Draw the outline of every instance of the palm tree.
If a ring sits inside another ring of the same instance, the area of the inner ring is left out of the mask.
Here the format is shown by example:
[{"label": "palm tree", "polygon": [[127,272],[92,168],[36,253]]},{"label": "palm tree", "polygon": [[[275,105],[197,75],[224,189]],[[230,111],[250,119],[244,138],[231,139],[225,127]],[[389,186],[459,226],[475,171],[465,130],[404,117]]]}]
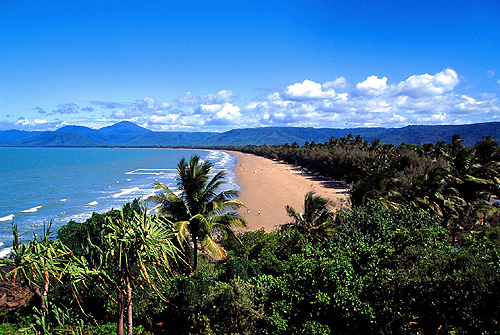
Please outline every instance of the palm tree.
[{"label": "palm tree", "polygon": [[440,160],[435,166],[431,167],[423,174],[413,179],[410,195],[408,197],[415,206],[443,216],[444,222],[450,231],[452,245],[456,242],[456,236],[459,231],[468,231],[474,226],[479,218],[484,217],[492,208],[488,201],[491,194],[495,192],[500,181],[498,178],[500,163],[496,161],[498,146],[490,137],[476,144],[473,148],[462,145],[463,139],[458,135],[454,135],[450,146],[441,143],[437,144],[434,151],[434,157]]},{"label": "palm tree", "polygon": [[193,245],[193,271],[197,269],[198,242],[214,259],[225,259],[226,251],[215,242],[213,234],[215,230],[219,230],[237,239],[233,228],[246,227],[246,223],[243,219],[236,215],[235,210],[245,205],[236,199],[238,192],[234,190],[226,190],[218,193],[220,186],[227,184],[224,180],[226,174],[222,170],[210,178],[209,174],[213,165],[211,161],[202,161],[199,156],[195,155],[190,158],[188,163],[183,157],[177,165],[177,187],[181,192],[179,197],[165,185],[159,182],[153,187],[158,190],[157,194],[148,198],[147,200],[158,204],[158,212],[169,219],[177,222],[179,229],[179,237],[183,239],[190,235]]},{"label": "palm tree", "polygon": [[287,214],[294,220],[284,225],[286,227],[293,227],[303,234],[309,236],[318,241],[322,240],[333,233],[333,229],[334,213],[330,210],[334,203],[330,200],[316,195],[314,191],[309,191],[304,198],[303,212],[298,212],[292,207],[287,205],[286,208]]}]

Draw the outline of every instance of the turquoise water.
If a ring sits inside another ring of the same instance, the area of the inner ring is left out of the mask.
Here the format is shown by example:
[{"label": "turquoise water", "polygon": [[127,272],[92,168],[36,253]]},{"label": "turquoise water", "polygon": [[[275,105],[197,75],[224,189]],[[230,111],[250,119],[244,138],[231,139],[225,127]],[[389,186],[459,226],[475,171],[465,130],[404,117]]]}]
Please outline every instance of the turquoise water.
[{"label": "turquoise water", "polygon": [[[89,217],[92,212],[104,212],[114,208],[118,208],[137,197],[146,197],[152,193],[152,187],[155,181],[160,181],[175,189],[175,169],[178,162],[184,156],[187,160],[192,155],[197,154],[204,160],[208,159],[212,161],[215,169],[225,169],[228,174],[228,188],[238,188],[233,170],[236,164],[236,158],[226,152],[202,150],[91,148],[0,148],[0,249],[4,248],[3,253],[8,252],[5,248],[11,246],[12,241],[11,222],[16,222],[24,241],[32,239],[34,234],[42,233],[44,224],[52,221],[54,230],[72,220],[80,222]],[[164,169],[154,171],[140,170],[132,174],[128,173],[138,169]],[[137,174],[144,171],[150,174]]]}]

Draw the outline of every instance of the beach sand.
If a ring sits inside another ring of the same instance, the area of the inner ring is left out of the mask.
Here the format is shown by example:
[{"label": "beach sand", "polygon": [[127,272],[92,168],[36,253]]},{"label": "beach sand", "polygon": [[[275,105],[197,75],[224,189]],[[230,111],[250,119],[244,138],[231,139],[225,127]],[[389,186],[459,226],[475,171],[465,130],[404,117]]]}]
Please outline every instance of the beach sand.
[{"label": "beach sand", "polygon": [[291,219],[286,214],[285,206],[289,205],[302,212],[305,193],[314,189],[316,194],[334,201],[337,206],[345,205],[348,198],[348,191],[345,185],[341,185],[303,172],[290,165],[271,160],[259,156],[233,151],[229,151],[240,160],[235,169],[238,183],[241,187],[240,195],[238,199],[245,204],[247,208],[242,208],[237,212],[247,221],[249,230],[256,230],[263,228],[268,232]]}]

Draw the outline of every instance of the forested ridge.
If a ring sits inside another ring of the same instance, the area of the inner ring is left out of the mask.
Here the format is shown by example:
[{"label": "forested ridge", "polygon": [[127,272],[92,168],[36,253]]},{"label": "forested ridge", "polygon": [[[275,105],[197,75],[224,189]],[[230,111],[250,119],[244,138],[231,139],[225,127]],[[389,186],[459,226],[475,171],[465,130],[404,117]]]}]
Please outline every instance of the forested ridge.
[{"label": "forested ridge", "polygon": [[13,257],[2,262],[10,267],[3,279],[13,280],[15,276],[36,296],[32,303],[20,309],[3,313],[2,333],[147,334],[493,334],[500,332],[500,235],[498,207],[494,205],[500,189],[500,145],[492,138],[487,136],[473,146],[465,146],[460,136],[453,136],[448,143],[394,146],[350,135],[323,143],[250,146],[232,148],[301,166],[309,172],[349,183],[351,190],[351,208],[336,210],[333,204],[311,192],[304,195],[302,208],[286,207],[290,219],[272,232],[238,232],[246,223],[233,212],[244,204],[236,201],[237,191],[219,191],[224,174],[209,175],[211,164],[193,157],[179,162],[177,185],[182,193],[176,193],[166,185],[156,184],[156,194],[146,201],[149,207],[158,206],[157,214],[151,215],[139,200],[107,213],[95,213],[85,223],[71,222],[59,230],[55,240],[48,234],[22,246],[14,242]]},{"label": "forested ridge", "polygon": [[403,142],[415,144],[434,143],[441,141],[447,141],[455,134],[460,134],[466,145],[472,145],[487,134],[498,140],[500,136],[500,122],[494,122],[460,125],[413,125],[400,128],[352,128],[348,129],[338,128],[286,127],[267,127],[234,129],[219,133],[215,132],[152,131],[129,121],[122,121],[110,126],[94,129],[82,126],[65,126],[54,131],[40,132],[31,132],[12,130],[0,131],[0,145],[5,146],[36,147],[113,147],[117,146],[130,147],[198,147],[232,145],[279,145],[296,142],[301,145],[308,141],[324,142],[329,140],[332,136],[338,138],[345,137],[352,133],[358,134],[369,141],[379,139],[385,143],[397,145]]}]

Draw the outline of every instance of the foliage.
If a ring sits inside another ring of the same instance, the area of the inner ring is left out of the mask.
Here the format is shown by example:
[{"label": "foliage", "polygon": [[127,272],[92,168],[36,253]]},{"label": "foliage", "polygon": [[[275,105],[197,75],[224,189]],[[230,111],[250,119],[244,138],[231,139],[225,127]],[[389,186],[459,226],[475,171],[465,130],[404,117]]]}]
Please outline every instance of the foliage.
[{"label": "foliage", "polygon": [[383,144],[376,139],[369,143],[358,136],[349,135],[338,139],[333,137],[326,143],[306,142],[304,146],[300,146],[295,143],[276,146],[245,146],[240,150],[297,165],[310,171],[317,172],[326,177],[348,182],[351,186],[350,194],[352,205],[357,206],[365,204],[370,200],[380,200],[387,208],[395,208],[411,204],[419,209],[443,216],[443,225],[448,229],[452,242],[456,243],[461,236],[475,229],[479,223],[485,221],[491,223],[498,221],[498,210],[489,204],[491,197],[500,196],[500,146],[491,136],[486,136],[472,147],[464,146],[461,136],[454,135],[450,144],[438,141],[435,145],[429,143],[419,146],[402,143],[398,146]]},{"label": "foliage", "polygon": [[225,171],[220,171],[210,178],[209,174],[213,165],[210,161],[201,161],[199,156],[194,155],[188,162],[183,158],[177,165],[177,186],[181,193],[179,197],[170,189],[162,183],[156,183],[155,188],[161,191],[147,200],[159,204],[158,211],[165,217],[178,223],[179,239],[185,241],[189,234],[193,244],[193,270],[197,270],[198,258],[198,241],[201,245],[213,258],[219,260],[226,258],[226,252],[216,241],[214,235],[217,231],[233,238],[237,239],[233,228],[246,226],[246,222],[233,212],[244,205],[238,200],[234,200],[238,192],[234,190],[226,190],[220,191],[220,187],[227,183],[224,181]]},{"label": "foliage", "polygon": [[331,210],[333,203],[332,201],[315,195],[315,194],[312,190],[305,195],[303,208],[304,212],[297,212],[292,206],[286,206],[287,213],[292,219],[292,221],[284,225],[284,228],[288,227],[299,230],[303,234],[307,235],[316,240],[323,240],[333,233],[333,224],[334,214]]},{"label": "foliage", "polygon": [[234,278],[226,281],[223,271],[217,270],[212,267],[202,266],[197,272],[176,276],[169,284],[168,293],[169,297],[169,304],[164,305],[162,311],[157,311],[156,320],[165,320],[161,322],[156,322],[155,333],[208,334],[252,334],[259,333],[259,324],[263,319],[261,296],[262,296],[262,289],[253,285],[249,282],[240,278]]},{"label": "foliage", "polygon": [[39,307],[33,307],[34,312],[34,321],[30,327],[36,332],[46,333],[55,328],[66,327],[69,323],[76,322],[69,317],[70,311],[65,307],[50,302],[51,295],[49,293],[54,285],[64,285],[72,291],[74,299],[78,301],[75,285],[83,279],[85,270],[82,261],[74,256],[71,250],[59,240],[51,240],[51,224],[49,224],[44,233],[39,239],[36,235],[33,240],[25,244],[20,244],[17,226],[13,224],[13,234],[14,240],[10,258],[0,258],[0,266],[7,267],[2,279],[9,280],[14,286],[18,283],[34,292],[39,299]]},{"label": "foliage", "polygon": [[[176,261],[178,250],[172,242],[174,231],[157,216],[148,216],[147,211],[144,207],[139,213],[135,212],[129,213],[121,211],[119,218],[109,217],[100,237],[100,246],[90,245],[97,257],[92,260],[91,265],[99,271],[97,277],[103,280],[103,284],[117,293],[117,334],[123,334],[123,315],[126,308],[127,320],[127,334],[132,335],[133,324],[132,301],[133,288],[137,286],[142,287],[146,286],[158,293],[157,282],[162,282],[171,273],[172,263]],[[134,278],[142,280],[134,286]]]},{"label": "foliage", "polygon": [[[216,262],[202,262],[196,272],[184,272],[181,264],[175,264],[178,248],[182,246],[171,221],[176,218],[191,234],[199,229],[197,238],[214,237],[212,215],[218,206],[207,199],[217,199],[218,180],[210,179],[203,168],[182,183],[193,197],[183,194],[177,198],[168,188],[162,189],[164,216],[148,216],[137,200],[119,210],[96,215],[82,224],[72,222],[60,230],[58,240],[43,238],[13,250],[15,257],[7,262],[18,267],[17,272],[30,287],[45,290],[48,274],[51,294],[44,313],[40,308],[29,316],[5,317],[19,323],[15,326],[1,325],[7,333],[34,325],[29,331],[108,334],[116,330],[118,324],[109,322],[116,307],[129,311],[129,321],[133,316],[137,325],[133,332],[139,334],[295,334],[491,334],[500,333],[500,227],[486,225],[498,215],[497,209],[479,204],[485,195],[498,194],[497,165],[500,153],[497,143],[488,138],[473,148],[463,147],[458,137],[449,145],[444,143],[419,147],[390,147],[374,141],[371,145],[352,136],[322,145],[308,142],[306,152],[321,151],[326,148],[348,153],[359,149],[362,155],[350,158],[361,162],[359,168],[368,188],[372,177],[380,188],[366,194],[358,206],[332,214],[328,202],[306,193],[303,213],[288,208],[293,221],[272,232],[249,231],[229,239],[222,239],[219,246],[227,251],[227,257]],[[78,291],[79,300],[90,317],[84,316],[72,297],[72,290]],[[397,173],[383,174],[398,165]],[[183,168],[201,167],[184,162]],[[454,242],[452,228],[460,238]],[[404,194],[393,191],[398,188],[406,190]],[[288,148],[292,152],[300,147],[293,145]],[[131,308],[132,294],[134,298],[134,314]],[[208,185],[213,185],[212,192],[206,192]]]}]

